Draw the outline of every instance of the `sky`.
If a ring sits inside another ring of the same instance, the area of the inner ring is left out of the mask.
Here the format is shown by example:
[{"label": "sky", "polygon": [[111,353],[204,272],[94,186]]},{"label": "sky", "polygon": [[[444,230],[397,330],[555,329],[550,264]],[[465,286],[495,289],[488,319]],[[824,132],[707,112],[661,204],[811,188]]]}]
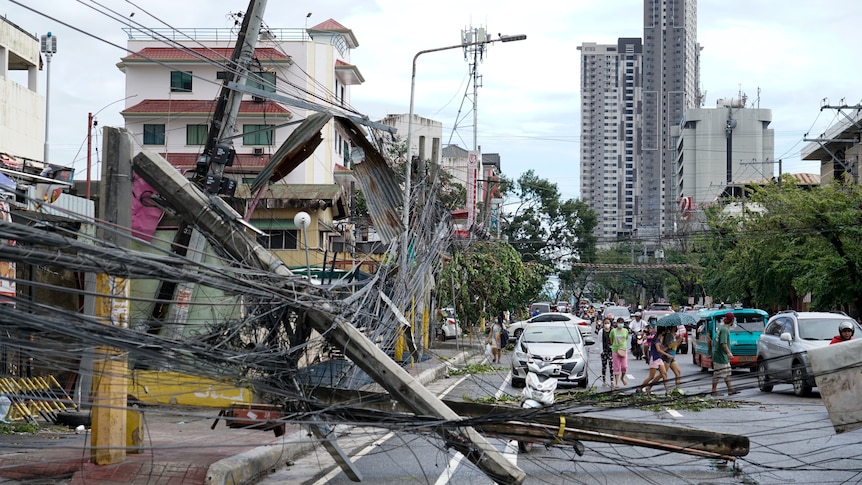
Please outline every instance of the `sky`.
[{"label": "sky", "polygon": [[[419,51],[459,45],[461,30],[484,27],[492,36],[526,34],[526,41],[491,44],[477,70],[481,78],[477,99],[476,143],[484,153],[500,153],[502,173],[512,180],[529,170],[557,185],[564,199],[580,198],[579,154],[580,146],[580,45],[585,42],[615,43],[618,37],[643,37],[643,0],[549,0],[533,3],[511,0],[437,0],[429,3],[399,0],[269,0],[263,20],[270,28],[308,28],[331,18],[352,30],[359,43],[351,58],[366,82],[351,87],[352,107],[376,121],[390,114],[409,113],[412,60]],[[747,96],[749,107],[771,108],[775,138],[775,160],[782,159],[784,173],[819,173],[819,163],[799,160],[804,137],[816,137],[841,119],[839,112],[821,105],[859,104],[862,64],[853,33],[862,23],[862,8],[857,0],[786,1],[763,0],[699,0],[698,5],[698,40],[701,45],[701,89],[707,93],[705,107],[714,107],[717,99]],[[116,66],[125,52],[126,37],[121,29],[128,20],[153,28],[232,28],[231,12],[245,11],[248,0],[95,0],[0,0],[0,14],[38,38],[49,31],[58,38],[58,51],[52,58],[49,117],[50,162],[75,168],[78,179],[85,177],[87,117],[93,111],[100,126],[123,126],[124,76]],[[419,55],[414,92],[416,114],[443,123],[443,145],[450,142],[469,149],[473,148],[473,121],[469,67],[460,48]],[[45,95],[45,70],[40,73],[40,93]],[[112,9],[120,19],[101,14]],[[101,171],[94,167],[94,179]]]}]

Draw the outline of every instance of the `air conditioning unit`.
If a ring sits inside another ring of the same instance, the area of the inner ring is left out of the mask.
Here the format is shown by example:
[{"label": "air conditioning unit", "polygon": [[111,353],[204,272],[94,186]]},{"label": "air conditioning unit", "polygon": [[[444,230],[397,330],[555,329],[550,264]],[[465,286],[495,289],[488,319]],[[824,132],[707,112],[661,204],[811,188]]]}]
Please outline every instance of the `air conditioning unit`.
[{"label": "air conditioning unit", "polygon": [[264,151],[264,149],[262,148],[254,148],[253,151],[254,155],[263,155]]},{"label": "air conditioning unit", "polygon": [[252,98],[253,102],[262,103],[266,100],[262,97],[258,96],[252,96]]}]

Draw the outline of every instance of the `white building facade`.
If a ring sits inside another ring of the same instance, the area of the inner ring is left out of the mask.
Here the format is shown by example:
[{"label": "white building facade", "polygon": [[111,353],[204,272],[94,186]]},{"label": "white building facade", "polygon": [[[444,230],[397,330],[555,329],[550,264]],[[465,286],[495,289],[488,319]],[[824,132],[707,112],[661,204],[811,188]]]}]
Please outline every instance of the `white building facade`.
[{"label": "white building facade", "polygon": [[641,38],[620,38],[616,44],[585,43],[578,47],[581,52],[581,147],[580,159],[582,200],[598,215],[597,235],[600,244],[607,244],[631,237],[635,227],[639,204],[638,170],[641,160],[642,89],[641,85],[642,51]]},{"label": "white building facade", "polygon": [[702,212],[703,207],[716,201],[729,185],[752,181],[772,178],[774,174],[774,131],[769,126],[772,120],[771,109],[747,109],[743,100],[718,100],[716,108],[688,109],[680,125],[674,130],[674,136],[678,137],[675,166],[677,184],[674,191],[681,218],[688,219]]},{"label": "white building facade", "polygon": [[[117,67],[126,74],[126,105],[122,113],[128,129],[141,148],[158,152],[179,169],[193,169],[206,141],[206,134],[236,40],[235,33],[225,29],[199,29],[181,32],[165,29],[142,31],[129,29],[128,50],[133,53],[123,58]],[[364,81],[356,66],[350,64],[350,53],[358,44],[353,32],[331,19],[308,29],[273,29],[262,31],[256,45],[250,77],[247,84],[267,92],[326,106],[345,107],[350,103],[350,87]],[[237,154],[233,166],[225,171],[239,183],[249,182],[294,129],[291,121],[304,120],[312,111],[250,95],[244,94],[232,140]],[[331,121],[322,132],[323,140],[310,157],[283,179],[284,183],[313,184],[333,183],[336,163],[349,167],[349,144]]]},{"label": "white building facade", "polygon": [[0,17],[0,153],[6,154],[8,159],[23,159],[44,162],[45,124],[46,99],[38,93],[38,74],[42,64],[40,57],[40,40],[3,17]]}]

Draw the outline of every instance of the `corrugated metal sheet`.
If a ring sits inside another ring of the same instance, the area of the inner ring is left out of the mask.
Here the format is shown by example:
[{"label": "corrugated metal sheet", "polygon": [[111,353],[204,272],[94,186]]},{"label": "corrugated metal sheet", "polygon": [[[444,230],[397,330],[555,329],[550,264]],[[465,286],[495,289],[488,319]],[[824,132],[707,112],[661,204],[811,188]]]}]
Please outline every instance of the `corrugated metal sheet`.
[{"label": "corrugated metal sheet", "polygon": [[269,181],[274,182],[283,178],[308,158],[322,141],[320,132],[333,116],[328,113],[313,113],[304,120],[288,137],[271,158],[252,183],[252,193],[255,193]]},{"label": "corrugated metal sheet", "polygon": [[365,154],[364,161],[354,164],[353,169],[360,189],[364,195],[368,209],[376,230],[384,244],[388,244],[399,236],[404,230],[401,218],[401,208],[403,204],[403,190],[398,176],[379,152],[367,139],[364,130],[351,120],[345,117],[335,116],[336,123],[347,135],[353,144],[362,148]]}]

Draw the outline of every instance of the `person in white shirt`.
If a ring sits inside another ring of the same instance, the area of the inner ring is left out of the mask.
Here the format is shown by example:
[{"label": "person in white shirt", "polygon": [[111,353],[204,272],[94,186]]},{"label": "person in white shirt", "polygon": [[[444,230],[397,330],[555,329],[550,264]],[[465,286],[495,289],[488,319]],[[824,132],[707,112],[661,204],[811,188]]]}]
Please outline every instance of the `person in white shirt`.
[{"label": "person in white shirt", "polygon": [[637,311],[634,315],[634,319],[629,324],[631,332],[636,334],[637,333],[643,331],[645,327],[645,323],[642,319],[642,313]]}]

